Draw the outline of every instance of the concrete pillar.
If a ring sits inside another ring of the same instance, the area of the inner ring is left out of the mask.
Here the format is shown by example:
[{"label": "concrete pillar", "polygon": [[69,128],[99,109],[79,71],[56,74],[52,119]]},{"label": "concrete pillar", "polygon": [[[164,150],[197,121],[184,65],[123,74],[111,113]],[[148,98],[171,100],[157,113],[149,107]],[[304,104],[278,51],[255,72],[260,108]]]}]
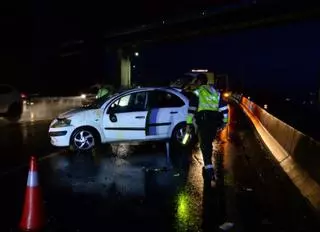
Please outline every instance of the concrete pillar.
[{"label": "concrete pillar", "polygon": [[129,54],[126,54],[123,49],[119,49],[118,52],[118,57],[120,65],[120,83],[121,87],[130,87],[131,85],[131,62]]}]

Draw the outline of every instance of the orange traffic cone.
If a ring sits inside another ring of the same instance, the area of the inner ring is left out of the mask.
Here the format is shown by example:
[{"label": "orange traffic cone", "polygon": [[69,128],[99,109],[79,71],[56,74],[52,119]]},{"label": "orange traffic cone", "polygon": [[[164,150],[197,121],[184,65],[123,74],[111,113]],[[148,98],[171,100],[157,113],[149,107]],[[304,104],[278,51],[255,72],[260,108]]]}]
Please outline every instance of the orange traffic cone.
[{"label": "orange traffic cone", "polygon": [[30,166],[27,183],[27,187],[26,189],[24,206],[19,228],[24,231],[37,231],[43,228],[45,220],[43,202],[42,195],[38,180],[38,174],[37,167],[36,158],[32,156],[30,162]]}]

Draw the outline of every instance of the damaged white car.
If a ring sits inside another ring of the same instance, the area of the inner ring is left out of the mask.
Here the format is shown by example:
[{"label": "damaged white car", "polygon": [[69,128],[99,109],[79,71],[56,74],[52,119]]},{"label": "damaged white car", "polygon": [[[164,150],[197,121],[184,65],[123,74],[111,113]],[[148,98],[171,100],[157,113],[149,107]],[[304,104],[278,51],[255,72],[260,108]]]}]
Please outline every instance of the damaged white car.
[{"label": "damaged white car", "polygon": [[76,150],[89,150],[101,143],[111,143],[118,142],[167,140],[171,139],[173,142],[182,143],[185,132],[185,122],[187,114],[189,101],[187,97],[177,89],[173,88],[157,87],[147,87],[128,90],[118,93],[107,98],[98,99],[90,105],[69,111],[62,114],[52,121],[49,130],[49,134],[52,146],[63,147],[70,147]]}]

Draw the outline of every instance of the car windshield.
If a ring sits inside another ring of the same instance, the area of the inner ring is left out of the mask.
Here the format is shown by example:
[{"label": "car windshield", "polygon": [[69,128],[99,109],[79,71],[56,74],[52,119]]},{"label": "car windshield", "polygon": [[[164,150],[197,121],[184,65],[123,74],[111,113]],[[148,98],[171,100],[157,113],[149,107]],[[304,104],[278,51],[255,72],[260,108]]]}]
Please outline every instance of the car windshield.
[{"label": "car windshield", "polygon": [[91,103],[88,105],[84,106],[84,108],[97,109],[101,107],[104,103],[112,97],[116,95],[118,95],[118,93],[116,93],[116,94],[108,96],[104,96],[95,100]]},{"label": "car windshield", "polygon": [[123,89],[109,96],[104,96],[95,100],[91,103],[88,105],[84,106],[85,108],[96,109],[100,108],[105,102],[111,98],[124,92],[128,90],[129,89]]}]

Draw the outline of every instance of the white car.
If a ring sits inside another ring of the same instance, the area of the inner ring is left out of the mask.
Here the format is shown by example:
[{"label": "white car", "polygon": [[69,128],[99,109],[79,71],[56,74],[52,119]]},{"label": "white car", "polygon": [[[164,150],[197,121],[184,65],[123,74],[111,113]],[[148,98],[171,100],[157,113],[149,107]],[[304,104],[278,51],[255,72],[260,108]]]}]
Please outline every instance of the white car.
[{"label": "white car", "polygon": [[9,85],[0,85],[0,117],[3,117],[8,120],[14,122],[18,121],[21,117],[23,110],[23,102],[22,97],[20,92],[13,87]]},{"label": "white car", "polygon": [[90,105],[63,113],[53,120],[49,129],[49,135],[51,139],[51,145],[59,147],[70,147],[75,150],[90,150],[96,145],[103,143],[147,141],[164,140],[171,139],[175,142],[181,143],[185,133],[185,122],[187,114],[189,100],[178,89],[161,87],[144,87],[124,91],[111,96],[107,98],[98,99]]}]

